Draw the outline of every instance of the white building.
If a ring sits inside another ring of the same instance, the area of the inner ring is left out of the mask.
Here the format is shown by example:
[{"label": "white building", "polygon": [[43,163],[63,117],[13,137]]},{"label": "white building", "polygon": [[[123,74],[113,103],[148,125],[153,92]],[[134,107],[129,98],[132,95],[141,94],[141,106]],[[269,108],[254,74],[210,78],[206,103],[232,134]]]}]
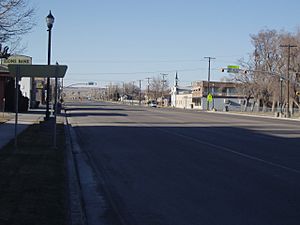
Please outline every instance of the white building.
[{"label": "white building", "polygon": [[192,88],[191,86],[185,87],[179,87],[178,82],[178,75],[176,71],[175,82],[174,86],[171,90],[171,107],[177,108],[190,109],[194,108],[194,106],[192,102]]},{"label": "white building", "polygon": [[182,88],[178,87],[173,87],[171,93],[171,106],[177,108],[191,109],[195,107],[194,106],[192,102],[192,91],[191,87],[186,87]]},{"label": "white building", "polygon": [[227,82],[211,81],[209,87],[209,92],[208,89],[208,81],[201,81],[193,82],[192,86],[186,87],[179,87],[178,82],[178,76],[176,72],[175,82],[174,86],[171,90],[171,106],[177,108],[189,109],[212,110],[216,110],[220,111],[225,110],[236,110],[241,109],[242,105],[244,101],[244,96],[240,92],[239,88],[238,88],[240,84],[232,82]]}]

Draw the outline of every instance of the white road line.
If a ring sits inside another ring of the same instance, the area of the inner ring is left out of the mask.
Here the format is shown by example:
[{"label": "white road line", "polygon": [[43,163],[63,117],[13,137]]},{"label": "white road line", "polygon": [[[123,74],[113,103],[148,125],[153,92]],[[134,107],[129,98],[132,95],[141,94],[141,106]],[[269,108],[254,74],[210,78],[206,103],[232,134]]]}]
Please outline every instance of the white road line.
[{"label": "white road line", "polygon": [[156,128],[163,132],[167,133],[181,137],[206,145],[214,148],[223,150],[224,151],[229,152],[236,155],[249,159],[256,161],[282,169],[286,170],[287,171],[295,173],[300,174],[300,171],[296,169],[291,168],[286,166],[268,161],[257,157],[242,153],[223,146],[213,144],[213,143],[208,142],[197,139],[189,136],[183,135],[178,133],[165,130],[166,129]]}]

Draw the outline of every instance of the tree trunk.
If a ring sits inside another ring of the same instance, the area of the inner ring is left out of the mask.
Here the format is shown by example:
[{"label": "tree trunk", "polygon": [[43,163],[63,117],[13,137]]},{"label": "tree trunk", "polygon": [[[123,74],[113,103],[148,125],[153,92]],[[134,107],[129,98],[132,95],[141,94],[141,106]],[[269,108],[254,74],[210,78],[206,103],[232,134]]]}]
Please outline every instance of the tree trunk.
[{"label": "tree trunk", "polygon": [[246,112],[247,110],[247,109],[249,102],[248,98],[247,97],[245,101],[244,110],[242,111]]},{"label": "tree trunk", "polygon": [[263,101],[263,106],[262,111],[265,112],[267,111],[266,107],[267,109],[267,103],[266,105],[265,101]]},{"label": "tree trunk", "polygon": [[294,99],[292,98],[290,98],[289,108],[290,108],[291,115],[295,114],[294,113],[294,106],[293,108]]},{"label": "tree trunk", "polygon": [[254,106],[255,107],[256,102],[255,99],[251,107],[251,112],[255,111],[254,110]]},{"label": "tree trunk", "polygon": [[274,113],[276,111],[275,106],[276,106],[276,102],[277,101],[273,100],[272,105],[272,112]]},{"label": "tree trunk", "polygon": [[260,104],[261,100],[259,99],[257,99],[256,106],[256,112],[260,112]]}]

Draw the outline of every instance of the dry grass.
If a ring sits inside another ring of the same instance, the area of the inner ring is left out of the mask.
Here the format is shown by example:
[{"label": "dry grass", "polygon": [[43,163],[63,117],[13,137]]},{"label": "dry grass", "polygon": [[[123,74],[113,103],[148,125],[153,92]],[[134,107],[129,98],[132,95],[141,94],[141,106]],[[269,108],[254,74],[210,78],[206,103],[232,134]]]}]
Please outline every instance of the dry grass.
[{"label": "dry grass", "polygon": [[9,143],[5,148],[0,151],[0,221],[1,225],[61,225],[66,224],[65,189],[64,158],[64,151],[65,145],[63,124],[58,125],[57,130],[58,132],[57,149],[52,149],[51,126],[50,122],[44,122],[44,123],[32,125],[24,132],[19,136],[19,146],[17,150],[14,149],[13,142]]}]

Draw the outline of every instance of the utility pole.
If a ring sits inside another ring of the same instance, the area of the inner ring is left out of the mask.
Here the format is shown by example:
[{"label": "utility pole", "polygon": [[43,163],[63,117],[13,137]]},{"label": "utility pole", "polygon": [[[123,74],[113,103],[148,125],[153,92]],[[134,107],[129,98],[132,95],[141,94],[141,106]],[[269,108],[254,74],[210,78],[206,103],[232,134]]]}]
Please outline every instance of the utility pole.
[{"label": "utility pole", "polygon": [[283,102],[283,97],[282,99],[283,93],[283,78],[284,77],[280,76],[280,116],[282,116]]},{"label": "utility pole", "polygon": [[150,89],[150,79],[152,78],[148,77],[144,79],[147,79],[147,101],[149,101],[150,97],[149,99]]},{"label": "utility pole", "polygon": [[139,105],[141,105],[141,82],[143,81],[139,80]]},{"label": "utility pole", "polygon": [[125,82],[121,82],[123,83],[123,99],[122,97],[123,101],[125,96],[126,95],[125,90]]},{"label": "utility pole", "polygon": [[298,47],[295,45],[287,44],[289,45],[280,45],[280,47],[287,48],[288,48],[288,54],[287,71],[287,109],[286,113],[287,112],[286,116],[289,118],[291,116],[290,111],[289,101],[290,89],[290,77],[289,73],[290,65],[290,49],[294,47]]},{"label": "utility pole", "polygon": [[169,74],[163,73],[160,74],[163,76],[162,82],[162,86],[161,101],[161,106],[163,106],[163,102],[164,92],[164,86],[166,79],[165,81],[165,77]]},{"label": "utility pole", "polygon": [[213,59],[217,59],[213,57],[205,57],[203,58],[208,59],[208,78],[207,83],[208,81],[207,86],[207,112],[209,109],[209,105],[208,96],[210,93],[210,89],[209,91],[210,87],[210,76],[211,64],[211,60]]},{"label": "utility pole", "polygon": [[133,104],[133,99],[134,91],[135,81],[133,81],[132,84],[132,106]]}]

